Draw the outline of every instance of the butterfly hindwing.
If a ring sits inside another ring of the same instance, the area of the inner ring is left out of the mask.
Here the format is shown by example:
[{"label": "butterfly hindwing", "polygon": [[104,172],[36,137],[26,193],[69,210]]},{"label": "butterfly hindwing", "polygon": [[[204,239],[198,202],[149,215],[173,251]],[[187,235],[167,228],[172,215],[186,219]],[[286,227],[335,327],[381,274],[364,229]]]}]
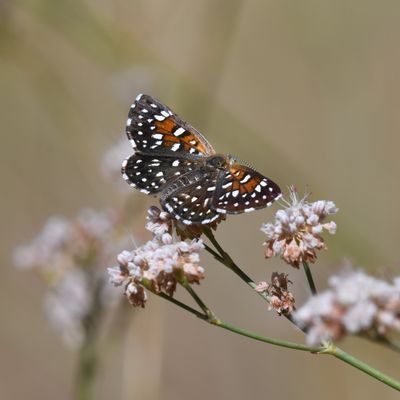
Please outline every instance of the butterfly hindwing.
[{"label": "butterfly hindwing", "polygon": [[172,154],[178,157],[182,157],[189,158],[204,155],[210,155],[215,153],[212,147],[204,137],[194,128],[183,120],[167,107],[151,96],[145,95],[139,95],[129,111],[126,127],[126,132],[129,139],[136,152],[147,154]]},{"label": "butterfly hindwing", "polygon": [[271,205],[273,201],[278,199],[281,195],[280,187],[272,181],[251,168],[240,164],[232,164],[224,171],[220,172],[217,189],[214,196],[212,206],[218,213],[237,213],[248,212]]},{"label": "butterfly hindwing", "polygon": [[201,176],[195,171],[181,178],[182,180],[197,181],[188,185],[183,184],[175,190],[167,197],[161,201],[163,208],[180,220],[186,224],[209,224],[218,218],[220,214],[211,208],[212,199],[216,187],[217,177],[217,172]]},{"label": "butterfly hindwing", "polygon": [[168,157],[140,154],[135,153],[124,161],[122,165],[122,170],[123,178],[132,186],[147,194],[155,194],[161,192],[163,189],[180,176],[196,168],[195,163],[191,160]]}]

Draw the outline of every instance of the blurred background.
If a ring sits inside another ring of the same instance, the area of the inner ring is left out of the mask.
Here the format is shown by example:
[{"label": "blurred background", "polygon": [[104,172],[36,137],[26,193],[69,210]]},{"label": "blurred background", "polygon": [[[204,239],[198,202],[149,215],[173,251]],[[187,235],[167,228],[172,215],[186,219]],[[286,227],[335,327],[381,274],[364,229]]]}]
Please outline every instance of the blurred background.
[{"label": "blurred background", "polygon": [[[17,2],[2,0],[0,4],[0,38],[1,182],[1,259],[3,274],[0,284],[0,399],[71,399],[77,356],[47,322],[42,308],[46,286],[34,276],[13,268],[12,254],[16,246],[31,241],[52,214],[72,218],[83,208],[119,209],[128,201],[136,214],[125,226],[139,245],[150,237],[144,230],[145,209],[156,201],[136,192],[126,195],[126,185],[117,172],[122,159],[132,152],[127,140],[116,157],[106,153],[124,138],[124,128],[130,103],[142,91],[160,99],[203,133],[218,151],[237,155],[284,187],[294,183],[301,193],[311,190],[313,199],[332,199],[340,209],[337,234],[326,238],[329,248],[313,267],[318,288],[326,288],[328,276],[339,269],[345,257],[370,271],[398,275],[400,105],[400,3],[396,1],[213,1],[154,0],[148,1],[96,0],[36,0]],[[114,323],[106,329],[113,339],[103,346],[96,392],[99,399],[259,398],[350,399],[396,398],[394,391],[334,359],[264,345],[212,327],[152,296],[146,309],[128,309],[121,333],[114,335]],[[243,284],[205,253],[202,260],[207,276],[198,291],[222,319],[266,335],[301,342],[305,339],[284,319],[267,310],[266,305]],[[289,272],[298,306],[309,296],[302,271],[292,270],[276,260],[264,260],[260,225],[273,218],[273,208],[230,218],[218,228],[217,238],[254,280],[268,280],[273,270]],[[353,338],[341,344],[347,351],[398,378],[398,357],[385,349]],[[121,248],[115,248],[115,254],[105,267],[111,265]]]}]

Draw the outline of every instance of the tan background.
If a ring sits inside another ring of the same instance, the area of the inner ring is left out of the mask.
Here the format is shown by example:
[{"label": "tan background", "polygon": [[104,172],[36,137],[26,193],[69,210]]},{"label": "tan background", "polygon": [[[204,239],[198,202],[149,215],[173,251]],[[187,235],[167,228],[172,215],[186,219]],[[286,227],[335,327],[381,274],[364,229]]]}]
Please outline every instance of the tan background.
[{"label": "tan background", "polygon": [[[345,256],[371,271],[388,266],[398,276],[400,101],[400,3],[396,1],[195,1],[68,0],[60,2],[49,0],[17,2],[0,1],[1,209],[1,259],[3,275],[0,284],[0,399],[67,399],[71,397],[75,357],[46,322],[41,308],[44,288],[32,275],[13,270],[10,254],[15,246],[32,238],[50,214],[73,216],[84,206],[113,207],[121,203],[121,193],[102,177],[99,166],[104,152],[122,136],[129,105],[138,92],[145,91],[164,101],[202,131],[219,151],[236,154],[284,186],[294,183],[302,191],[308,188],[315,198],[332,199],[340,208],[337,236],[327,238],[331,250],[323,255],[314,269],[319,288],[325,287],[327,277],[337,269]],[[245,398],[348,399],[397,399],[397,393],[334,359],[271,347],[211,327],[152,297],[147,308],[134,313],[125,338],[104,349],[98,398],[149,399],[241,399]],[[265,334],[297,341],[305,340],[287,322],[266,311],[265,304],[206,254],[202,260],[208,276],[198,291],[223,319]],[[230,218],[217,233],[222,243],[255,280],[266,279],[274,269],[289,270],[298,304],[302,303],[308,294],[302,273],[288,269],[276,261],[263,260],[259,226],[273,216],[272,209]],[[342,344],[348,351],[392,375],[399,376],[398,356],[368,343],[350,339]],[[152,204],[140,194],[133,194],[132,201]],[[133,235],[142,231],[143,219],[131,228]]]}]

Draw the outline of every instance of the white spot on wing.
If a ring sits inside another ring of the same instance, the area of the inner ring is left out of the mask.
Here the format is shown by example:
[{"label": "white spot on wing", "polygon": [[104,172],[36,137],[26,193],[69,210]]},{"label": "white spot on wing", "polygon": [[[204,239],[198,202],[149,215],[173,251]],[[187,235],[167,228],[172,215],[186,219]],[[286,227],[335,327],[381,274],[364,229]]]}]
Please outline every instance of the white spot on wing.
[{"label": "white spot on wing", "polygon": [[174,133],[174,135],[178,137],[179,136],[185,132],[185,129],[181,127],[177,129]]},{"label": "white spot on wing", "polygon": [[175,143],[171,148],[172,151],[177,151],[180,147],[180,143]]},{"label": "white spot on wing", "polygon": [[245,183],[249,181],[251,177],[251,176],[252,175],[248,174],[239,182],[241,183]]}]

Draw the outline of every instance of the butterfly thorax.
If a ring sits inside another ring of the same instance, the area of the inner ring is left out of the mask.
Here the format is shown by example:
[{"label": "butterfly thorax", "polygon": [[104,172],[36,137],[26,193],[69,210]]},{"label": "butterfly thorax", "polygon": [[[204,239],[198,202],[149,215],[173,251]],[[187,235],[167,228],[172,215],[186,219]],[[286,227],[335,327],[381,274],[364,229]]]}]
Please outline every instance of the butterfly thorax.
[{"label": "butterfly thorax", "polygon": [[230,162],[229,157],[225,155],[220,154],[216,154],[206,158],[204,164],[205,170],[211,171],[215,171],[216,169],[223,170],[224,170],[229,166]]}]

